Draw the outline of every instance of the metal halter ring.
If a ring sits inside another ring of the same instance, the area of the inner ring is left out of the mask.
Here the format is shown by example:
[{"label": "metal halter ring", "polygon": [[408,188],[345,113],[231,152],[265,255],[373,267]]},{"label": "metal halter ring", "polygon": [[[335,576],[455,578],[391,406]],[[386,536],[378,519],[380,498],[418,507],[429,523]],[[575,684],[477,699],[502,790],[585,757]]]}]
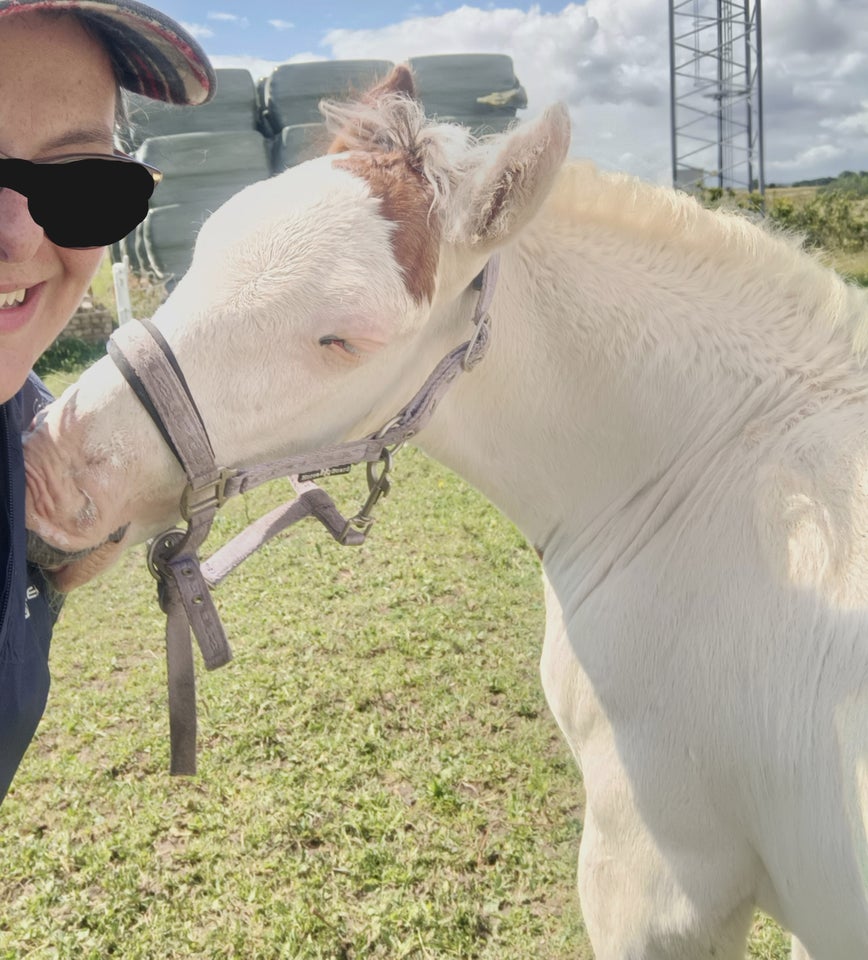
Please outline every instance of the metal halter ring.
[{"label": "metal halter ring", "polygon": [[369,490],[369,496],[359,512],[348,520],[338,542],[345,543],[351,527],[366,534],[375,520],[371,515],[373,509],[381,498],[388,495],[391,485],[388,475],[392,467],[392,451],[385,447],[381,454],[379,462],[383,465],[379,475],[375,474],[376,462],[368,462],[367,467],[367,478]]},{"label": "metal halter ring", "polygon": [[174,554],[177,547],[186,536],[186,531],[179,528],[173,527],[163,532],[151,540],[148,548],[147,559],[147,567],[152,576],[158,581],[162,581],[164,574],[160,571],[159,560]]}]

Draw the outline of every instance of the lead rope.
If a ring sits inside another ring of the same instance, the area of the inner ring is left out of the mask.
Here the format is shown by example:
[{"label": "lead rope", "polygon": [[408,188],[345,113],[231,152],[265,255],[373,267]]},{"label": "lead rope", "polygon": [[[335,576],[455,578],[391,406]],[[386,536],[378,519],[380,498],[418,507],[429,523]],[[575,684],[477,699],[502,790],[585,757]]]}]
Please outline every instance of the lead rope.
[{"label": "lead rope", "polygon": [[[500,261],[496,254],[483,269],[473,321],[475,328],[472,337],[444,357],[411,401],[376,434],[361,441],[353,441],[242,470],[217,467],[203,420],[175,358],[159,331],[147,321],[130,321],[119,328],[111,337],[107,350],[147,410],[187,475],[187,483],[181,501],[181,513],[188,529],[170,528],[151,541],[147,566],[157,580],[159,605],[167,617],[166,644],[172,775],[195,775],[197,727],[194,668],[190,629],[196,637],[207,670],[216,669],[232,660],[232,653],[210,591],[269,539],[308,516],[316,517],[342,545],[357,546],[364,542],[372,524],[374,506],[389,492],[392,455],[427,423],[445,392],[460,372],[472,370],[486,353],[490,332],[489,310],[497,282]],[[298,497],[261,517],[201,565],[198,554],[220,506],[230,497],[277,478],[289,476]],[[343,517],[327,493],[312,481],[349,470],[353,465],[366,462],[369,496],[359,512],[349,519]]]}]

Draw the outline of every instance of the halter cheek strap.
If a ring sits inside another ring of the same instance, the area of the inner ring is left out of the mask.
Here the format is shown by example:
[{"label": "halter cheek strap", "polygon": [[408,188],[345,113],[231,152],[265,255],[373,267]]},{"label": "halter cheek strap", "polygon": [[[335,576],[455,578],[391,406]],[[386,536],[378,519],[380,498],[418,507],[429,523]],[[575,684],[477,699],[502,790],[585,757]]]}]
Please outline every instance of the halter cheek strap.
[{"label": "halter cheek strap", "polygon": [[[134,360],[142,364],[149,364],[148,354],[139,355],[133,343],[128,351],[130,357],[120,348],[117,334],[107,342],[107,352],[118,367],[155,424],[176,458],[186,469],[184,447],[179,447],[170,433],[166,422],[157,409],[158,396],[156,400],[152,397],[136,367]],[[183,398],[179,404],[180,410],[193,416],[194,431],[207,446],[212,462],[214,456],[203,420],[182,371],[172,351],[159,329],[148,319],[138,321],[150,335],[156,345],[162,353],[174,376],[162,384],[172,395],[169,400],[177,400],[177,388],[183,392]],[[146,372],[145,376],[153,387],[159,383],[159,374]],[[152,368],[158,372],[161,361]]]},{"label": "halter cheek strap", "polygon": [[158,580],[158,601],[167,618],[166,639],[172,774],[194,773],[196,768],[196,735],[195,676],[190,637],[192,627],[207,669],[214,669],[231,661],[233,655],[212,597],[201,575],[197,554],[208,533],[222,498],[209,495],[197,501],[197,509],[190,510],[188,502],[203,491],[212,491],[226,473],[217,467],[204,422],[176,360],[162,335],[148,320],[122,325],[109,341],[108,352],[140,400],[186,474],[185,505],[186,532],[169,531],[156,538],[149,557],[149,566]]}]

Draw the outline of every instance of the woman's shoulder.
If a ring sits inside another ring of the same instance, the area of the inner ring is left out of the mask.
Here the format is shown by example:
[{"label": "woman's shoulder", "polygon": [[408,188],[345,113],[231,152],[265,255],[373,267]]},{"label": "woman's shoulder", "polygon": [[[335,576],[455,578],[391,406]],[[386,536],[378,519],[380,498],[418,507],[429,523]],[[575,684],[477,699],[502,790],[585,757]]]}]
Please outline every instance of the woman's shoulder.
[{"label": "woman's shoulder", "polygon": [[22,418],[26,427],[32,417],[54,399],[52,395],[41,379],[31,371],[20,393]]}]

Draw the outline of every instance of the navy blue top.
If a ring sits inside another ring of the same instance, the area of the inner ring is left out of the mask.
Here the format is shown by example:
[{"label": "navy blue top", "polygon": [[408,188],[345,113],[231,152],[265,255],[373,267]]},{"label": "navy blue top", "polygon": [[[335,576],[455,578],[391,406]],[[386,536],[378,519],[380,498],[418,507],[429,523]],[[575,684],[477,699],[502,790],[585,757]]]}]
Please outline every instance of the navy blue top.
[{"label": "navy blue top", "polygon": [[51,635],[60,605],[59,595],[50,591],[39,570],[26,563],[25,504],[25,483],[21,434],[36,412],[52,399],[37,377],[32,375],[22,391],[0,407],[0,728],[0,803],[5,796],[13,777],[43,715],[50,682],[48,662]]}]

